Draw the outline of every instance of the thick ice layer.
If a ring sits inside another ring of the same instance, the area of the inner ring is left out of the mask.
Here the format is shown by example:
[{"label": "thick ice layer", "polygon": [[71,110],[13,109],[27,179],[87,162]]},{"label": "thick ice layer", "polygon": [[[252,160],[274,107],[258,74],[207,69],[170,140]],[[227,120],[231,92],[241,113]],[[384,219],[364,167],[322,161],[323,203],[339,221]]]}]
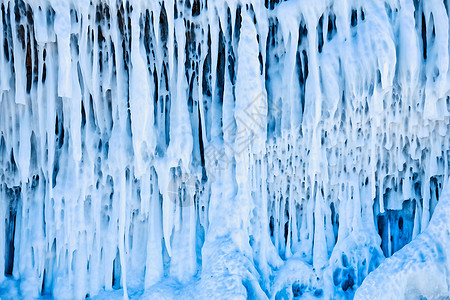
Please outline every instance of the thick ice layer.
[{"label": "thick ice layer", "polygon": [[[207,1],[203,0],[139,1],[0,0],[0,206],[0,296],[4,298],[51,296],[58,299],[108,298],[118,296],[153,299],[163,297],[229,298],[233,299],[299,297],[350,298],[355,295],[368,298],[389,286],[393,296],[448,296],[449,283],[446,246],[450,240],[446,227],[449,204],[441,194],[448,193],[450,147],[449,0],[333,1]],[[390,273],[399,271],[407,277],[398,278]],[[381,262],[406,246],[377,269]]]},{"label": "thick ice layer", "polygon": [[429,225],[425,231],[409,244],[390,258],[385,261],[381,266],[368,276],[361,287],[356,293],[356,299],[414,299],[422,297],[429,299],[445,299],[450,297],[450,285],[448,275],[450,268],[449,258],[450,254],[449,238],[450,234],[450,226],[449,222],[450,214],[450,182],[448,182],[445,190],[440,199]]}]

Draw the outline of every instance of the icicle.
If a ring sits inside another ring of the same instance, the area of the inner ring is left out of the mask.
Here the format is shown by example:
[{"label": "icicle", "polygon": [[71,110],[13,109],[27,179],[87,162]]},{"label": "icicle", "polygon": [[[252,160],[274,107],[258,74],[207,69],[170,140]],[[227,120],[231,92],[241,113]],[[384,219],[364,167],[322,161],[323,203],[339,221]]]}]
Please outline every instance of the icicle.
[{"label": "icicle", "polygon": [[320,188],[317,183],[315,190],[315,197],[314,220],[314,233],[313,256],[313,265],[316,270],[321,270],[326,264],[328,260],[326,241],[325,236],[324,221],[323,204],[324,200],[320,191]]},{"label": "icicle", "polygon": [[132,38],[131,55],[132,70],[130,76],[130,101],[131,119],[133,138],[133,144],[136,162],[136,176],[141,176],[145,171],[147,163],[145,157],[154,152],[155,146],[155,138],[153,134],[154,114],[153,100],[150,97],[151,95],[149,86],[148,73],[146,69],[146,63],[141,53],[141,46],[140,38],[141,32],[139,24],[139,15],[136,11],[131,17]]},{"label": "icicle", "polygon": [[72,98],[72,86],[71,60],[70,42],[71,24],[70,10],[69,3],[65,1],[53,1],[52,6],[55,11],[54,29],[57,37],[58,57],[58,96],[61,97]]},{"label": "icicle", "polygon": [[[428,253],[424,265],[438,253],[445,259],[448,237],[436,234],[436,219],[445,220],[449,167],[449,21],[445,3],[439,0],[417,1],[318,1],[313,4],[300,1],[171,1],[42,1],[3,1],[0,5],[0,193],[0,272],[0,298],[13,280],[22,297],[82,298],[118,294],[156,298],[185,295],[201,298],[243,298],[352,297],[363,281],[388,255],[387,265],[401,258],[403,267],[416,259],[400,253]],[[410,281],[399,280],[402,296],[411,293]],[[440,291],[447,294],[445,273],[434,281],[444,283]]]}]

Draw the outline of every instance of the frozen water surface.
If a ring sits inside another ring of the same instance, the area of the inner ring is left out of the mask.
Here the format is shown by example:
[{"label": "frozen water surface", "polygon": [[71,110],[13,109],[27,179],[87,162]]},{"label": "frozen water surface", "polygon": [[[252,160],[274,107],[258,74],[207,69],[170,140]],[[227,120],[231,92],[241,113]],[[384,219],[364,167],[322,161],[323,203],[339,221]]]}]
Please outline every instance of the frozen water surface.
[{"label": "frozen water surface", "polygon": [[103,0],[0,0],[0,298],[5,299],[247,299],[424,299],[448,299],[450,295],[450,145],[449,0],[241,0]]}]

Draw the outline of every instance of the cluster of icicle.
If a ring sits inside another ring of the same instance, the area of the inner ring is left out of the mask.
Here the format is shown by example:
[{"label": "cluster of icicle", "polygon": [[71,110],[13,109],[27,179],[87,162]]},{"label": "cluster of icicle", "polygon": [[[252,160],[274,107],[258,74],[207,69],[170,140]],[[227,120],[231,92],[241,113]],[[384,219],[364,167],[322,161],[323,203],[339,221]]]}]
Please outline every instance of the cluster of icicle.
[{"label": "cluster of icicle", "polygon": [[[262,1],[166,0],[162,1],[116,0],[0,0],[0,277],[20,279],[20,295],[50,295],[57,299],[81,299],[114,289],[152,299],[171,292],[201,298],[291,298],[306,295],[336,299],[352,297],[364,278],[383,261],[426,229],[449,176],[450,143],[449,0],[378,0]],[[429,288],[432,282],[425,285],[398,279],[397,295],[408,295],[408,286]],[[375,288],[381,275],[370,277]],[[428,242],[417,242],[413,245],[435,247]],[[439,238],[450,242],[448,231]],[[448,284],[439,290],[448,294]]]}]

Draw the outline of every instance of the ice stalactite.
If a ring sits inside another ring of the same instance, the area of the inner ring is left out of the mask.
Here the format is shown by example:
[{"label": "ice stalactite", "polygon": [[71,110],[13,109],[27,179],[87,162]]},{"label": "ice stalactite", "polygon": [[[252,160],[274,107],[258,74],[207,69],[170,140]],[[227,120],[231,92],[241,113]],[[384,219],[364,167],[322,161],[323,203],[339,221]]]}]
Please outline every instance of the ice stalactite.
[{"label": "ice stalactite", "polygon": [[0,288],[10,284],[9,293],[18,297],[52,296],[57,299],[80,299],[102,294],[153,298],[168,294],[201,298],[294,298],[302,296],[333,298],[369,297],[386,272],[399,269],[411,279],[389,282],[393,295],[413,296],[410,287],[418,281],[406,266],[422,254],[428,259],[419,266],[441,277],[418,290],[426,296],[450,296],[445,287],[449,267],[440,261],[449,257],[442,248],[450,239],[447,232],[436,229],[446,220],[448,186],[450,150],[449,0],[322,1],[211,1],[201,0],[142,1],[0,0],[0,211]]}]

